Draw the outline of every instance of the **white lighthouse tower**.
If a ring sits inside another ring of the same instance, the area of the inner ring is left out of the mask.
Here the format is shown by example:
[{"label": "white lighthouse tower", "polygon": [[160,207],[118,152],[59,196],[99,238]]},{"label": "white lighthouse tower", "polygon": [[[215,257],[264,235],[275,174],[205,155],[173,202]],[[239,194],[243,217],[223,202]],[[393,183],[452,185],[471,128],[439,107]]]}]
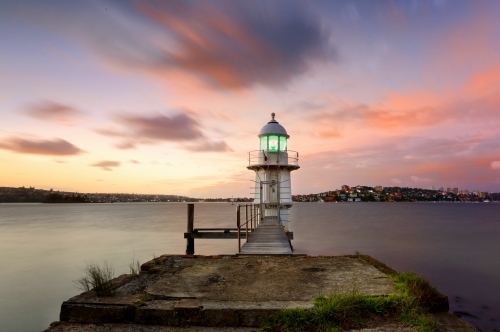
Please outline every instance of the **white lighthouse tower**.
[{"label": "white lighthouse tower", "polygon": [[288,150],[287,141],[289,137],[284,127],[275,120],[275,113],[271,113],[272,118],[267,124],[262,127],[258,136],[260,139],[260,149],[258,150],[249,152],[249,162],[248,169],[255,171],[255,180],[256,184],[255,189],[254,203],[259,204],[262,212],[260,223],[277,223],[284,226],[285,231],[288,231],[289,210],[292,206],[291,181],[290,172],[300,168],[298,164],[298,152],[294,151]]}]

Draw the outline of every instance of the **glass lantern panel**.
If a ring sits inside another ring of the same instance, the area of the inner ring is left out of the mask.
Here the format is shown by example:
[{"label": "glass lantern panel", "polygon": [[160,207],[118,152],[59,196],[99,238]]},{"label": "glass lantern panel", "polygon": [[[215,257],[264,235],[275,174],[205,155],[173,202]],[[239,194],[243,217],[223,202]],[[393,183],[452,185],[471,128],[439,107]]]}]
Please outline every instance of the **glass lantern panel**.
[{"label": "glass lantern panel", "polygon": [[261,150],[267,151],[267,136],[263,136],[261,137],[260,138],[260,150],[263,151]]},{"label": "glass lantern panel", "polygon": [[279,148],[281,152],[283,152],[287,151],[287,138],[284,136],[280,136],[279,139]]},{"label": "glass lantern panel", "polygon": [[268,151],[271,152],[278,152],[278,136],[277,136],[271,135],[273,136],[269,136],[269,146]]}]

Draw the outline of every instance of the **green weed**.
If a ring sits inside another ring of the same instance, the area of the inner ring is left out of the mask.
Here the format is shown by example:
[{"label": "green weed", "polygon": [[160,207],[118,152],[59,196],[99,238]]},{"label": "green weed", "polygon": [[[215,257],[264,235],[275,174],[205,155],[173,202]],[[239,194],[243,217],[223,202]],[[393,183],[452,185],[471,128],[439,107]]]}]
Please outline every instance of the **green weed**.
[{"label": "green weed", "polygon": [[75,281],[76,287],[86,292],[93,290],[95,291],[97,296],[113,296],[112,281],[114,277],[114,269],[105,262],[102,267],[92,262],[88,264],[84,270],[85,275],[81,278]]},{"label": "green weed", "polygon": [[337,331],[363,327],[367,320],[377,317],[398,316],[403,323],[416,328],[420,332],[433,332],[437,331],[436,322],[430,314],[435,306],[440,304],[441,295],[434,286],[413,272],[397,273],[383,264],[374,260],[370,257],[357,252],[354,256],[370,263],[379,263],[376,267],[384,271],[395,281],[397,293],[384,297],[373,297],[364,295],[354,290],[347,293],[334,294],[330,296],[321,296],[315,299],[313,308],[309,310],[303,309],[291,309],[283,310],[261,322],[261,330],[278,332],[285,331]]},{"label": "green weed", "polygon": [[138,276],[140,274],[141,270],[141,266],[139,261],[135,259],[135,255],[129,265],[130,274],[134,276]]}]

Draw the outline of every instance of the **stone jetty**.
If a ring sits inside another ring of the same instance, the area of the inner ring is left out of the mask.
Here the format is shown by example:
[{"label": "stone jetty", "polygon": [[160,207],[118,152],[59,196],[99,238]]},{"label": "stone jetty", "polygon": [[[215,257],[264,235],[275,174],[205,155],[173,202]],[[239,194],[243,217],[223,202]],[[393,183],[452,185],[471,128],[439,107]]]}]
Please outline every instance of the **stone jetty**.
[{"label": "stone jetty", "polygon": [[[45,331],[52,332],[114,331],[118,332],[131,331],[205,331],[257,331],[261,319],[288,308],[312,308],[316,296],[347,292],[354,290],[368,296],[385,296],[396,292],[394,281],[388,276],[389,268],[373,259],[368,260],[353,256],[259,255],[198,256],[190,255],[164,255],[142,265],[140,275],[122,275],[114,280],[115,295],[111,297],[97,297],[94,291],[85,292],[62,303],[59,322],[55,322]],[[433,309],[434,315],[439,331],[479,331],[470,325],[448,313],[448,299],[443,296]],[[378,319],[368,322],[364,332],[387,331],[416,331],[393,319]]]}]

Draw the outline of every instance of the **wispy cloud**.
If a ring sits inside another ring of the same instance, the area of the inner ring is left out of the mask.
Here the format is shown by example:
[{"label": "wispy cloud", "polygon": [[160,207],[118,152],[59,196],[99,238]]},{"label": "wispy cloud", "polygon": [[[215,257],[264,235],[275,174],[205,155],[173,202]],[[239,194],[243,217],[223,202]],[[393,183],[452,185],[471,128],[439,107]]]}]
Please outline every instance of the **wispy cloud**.
[{"label": "wispy cloud", "polygon": [[121,163],[117,161],[112,161],[105,160],[98,162],[90,165],[90,166],[97,167],[101,168],[101,170],[108,171],[113,171],[114,166],[115,167],[119,167],[121,164]]},{"label": "wispy cloud", "polygon": [[203,134],[200,128],[200,125],[197,120],[184,113],[178,113],[171,116],[160,114],[147,117],[148,116],[128,115],[116,115],[115,118],[117,122],[122,124],[132,132],[132,135],[146,139],[165,141],[172,141],[176,142],[181,141],[187,141],[202,138]]},{"label": "wispy cloud", "polygon": [[[183,72],[198,78],[210,85],[230,89],[237,89],[258,85],[281,87],[306,72],[315,61],[337,61],[337,50],[331,45],[329,28],[321,24],[319,17],[307,6],[299,2],[262,2],[257,5],[249,2],[234,2],[216,1],[192,2],[178,1],[174,2],[142,1],[138,2],[79,3],[66,6],[57,6],[45,3],[18,5],[23,7],[22,15],[25,19],[69,36],[107,61],[127,70],[140,70],[156,75],[169,76],[171,72]],[[88,18],[91,14],[96,24],[88,24]]]},{"label": "wispy cloud", "polygon": [[274,86],[282,86],[297,76],[305,73],[312,61],[319,60],[327,61],[336,59],[336,53],[329,43],[329,31],[320,25],[316,17],[305,7],[289,2],[285,8],[281,4],[263,3],[259,6],[243,2],[206,2],[200,3],[176,2],[150,3],[146,2],[138,6],[140,13],[157,22],[175,36],[176,49],[164,53],[163,65],[168,68],[190,72],[210,84],[231,89],[235,89],[260,84]]},{"label": "wispy cloud", "polygon": [[8,150],[15,153],[26,154],[51,155],[54,156],[66,156],[77,155],[84,152],[84,151],[64,139],[56,138],[49,140],[31,138],[13,137],[3,139],[0,143],[0,149]]},{"label": "wispy cloud", "polygon": [[65,125],[73,125],[76,120],[81,117],[86,113],[68,105],[52,101],[40,101],[42,102],[28,104],[24,109],[24,113],[29,116],[40,120],[47,121],[56,121]]},{"label": "wispy cloud", "polygon": [[228,145],[225,141],[219,141],[203,140],[198,143],[198,144],[187,146],[187,149],[191,151],[198,152],[232,152],[233,150]]},{"label": "wispy cloud", "polygon": [[114,115],[115,126],[120,125],[119,129],[97,129],[96,132],[105,136],[121,138],[124,139],[115,145],[118,149],[132,149],[136,148],[138,144],[153,144],[163,142],[168,142],[183,143],[186,148],[192,151],[220,152],[233,151],[226,142],[221,140],[213,140],[206,137],[198,120],[193,117],[189,111],[179,111],[171,115],[167,115],[159,113],[147,116],[143,115],[130,115],[118,114]]}]

